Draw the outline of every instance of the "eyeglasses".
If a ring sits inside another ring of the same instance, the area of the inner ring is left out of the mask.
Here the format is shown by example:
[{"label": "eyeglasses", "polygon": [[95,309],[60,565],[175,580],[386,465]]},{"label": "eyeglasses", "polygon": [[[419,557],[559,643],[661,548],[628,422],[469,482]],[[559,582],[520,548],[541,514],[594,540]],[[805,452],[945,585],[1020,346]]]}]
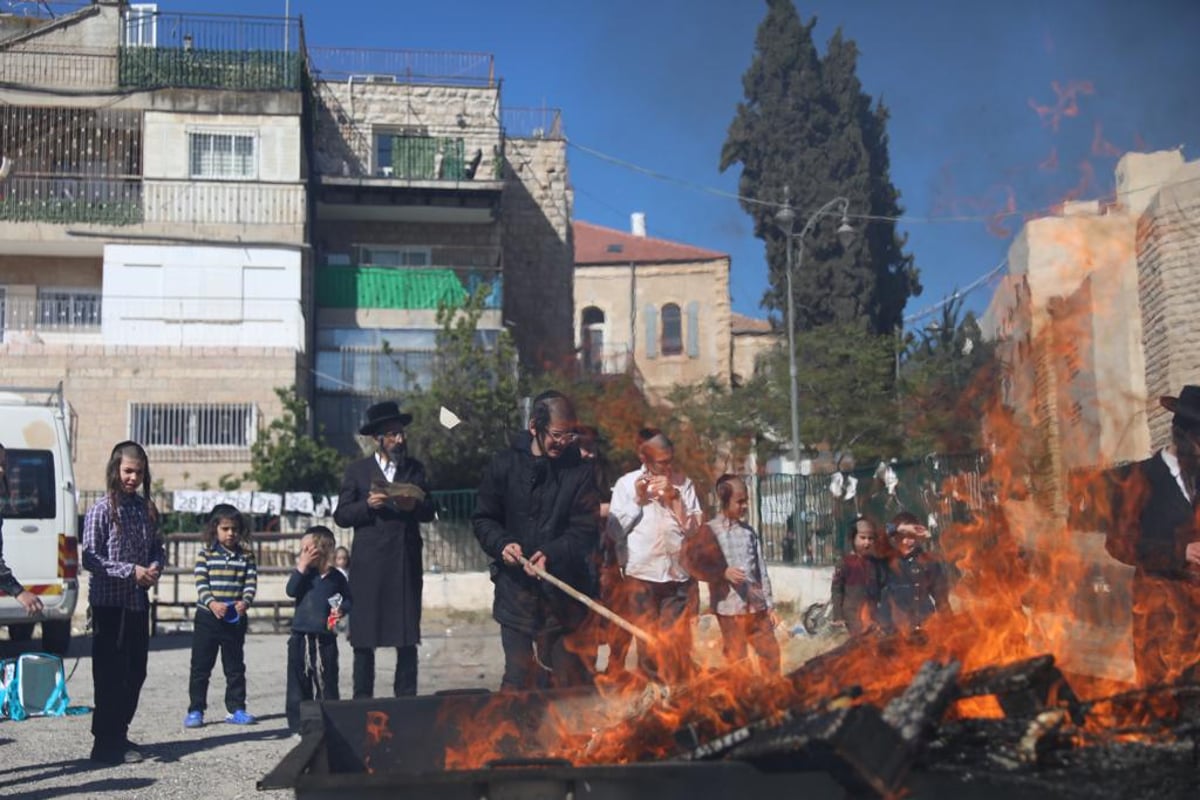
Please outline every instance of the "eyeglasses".
[{"label": "eyeglasses", "polygon": [[578,438],[578,434],[573,431],[560,431],[546,430],[545,434],[549,439],[562,444],[569,444],[575,442]]},{"label": "eyeglasses", "polygon": [[403,431],[393,431],[391,432],[386,432],[382,434],[382,438],[386,440],[401,441],[405,439],[405,435]]}]

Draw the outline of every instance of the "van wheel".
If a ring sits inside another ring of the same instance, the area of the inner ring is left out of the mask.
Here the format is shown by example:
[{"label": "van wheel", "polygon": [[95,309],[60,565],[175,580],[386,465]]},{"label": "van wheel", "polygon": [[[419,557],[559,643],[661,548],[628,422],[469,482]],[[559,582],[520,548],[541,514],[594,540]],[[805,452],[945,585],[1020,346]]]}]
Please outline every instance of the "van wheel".
[{"label": "van wheel", "polygon": [[12,624],[8,626],[10,639],[14,642],[24,642],[28,641],[32,638],[34,627],[34,623],[22,623],[18,624]]},{"label": "van wheel", "polygon": [[45,621],[41,623],[42,631],[42,647],[44,651],[56,655],[65,656],[69,648],[72,634],[71,624],[69,620],[61,620],[57,621]]}]

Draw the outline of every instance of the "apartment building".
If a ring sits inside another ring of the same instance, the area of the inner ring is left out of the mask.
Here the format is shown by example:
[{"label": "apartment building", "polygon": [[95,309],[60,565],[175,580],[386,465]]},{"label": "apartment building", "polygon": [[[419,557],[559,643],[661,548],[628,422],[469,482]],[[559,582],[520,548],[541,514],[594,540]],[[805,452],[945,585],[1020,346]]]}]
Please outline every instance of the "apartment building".
[{"label": "apartment building", "polygon": [[0,175],[0,356],[7,385],[52,386],[61,382],[74,416],[77,481],[84,490],[104,487],[103,466],[113,443],[132,437],[148,446],[154,478],[169,488],[193,487],[245,472],[259,424],[279,414],[275,386],[307,385],[312,290],[307,246],[308,210],[303,132],[303,33],[299,20],[165,13],[150,5],[99,0],[55,19],[0,15]]},{"label": "apartment building", "polygon": [[561,116],[557,110],[504,109],[492,55],[484,53],[431,53],[380,50],[364,51],[314,47],[309,50],[313,74],[315,126],[313,191],[317,297],[315,323],[315,415],[327,438],[348,453],[355,449],[354,435],[367,404],[429,385],[437,368],[438,308],[480,293],[484,308],[477,327],[480,346],[491,347],[507,326],[526,365],[535,366],[570,353],[571,242],[569,225],[571,200]]}]

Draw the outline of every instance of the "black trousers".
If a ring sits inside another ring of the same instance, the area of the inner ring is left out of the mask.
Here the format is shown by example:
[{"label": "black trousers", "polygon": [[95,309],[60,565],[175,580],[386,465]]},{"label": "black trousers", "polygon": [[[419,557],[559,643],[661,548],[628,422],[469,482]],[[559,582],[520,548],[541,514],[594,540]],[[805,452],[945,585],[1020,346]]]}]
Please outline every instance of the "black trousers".
[{"label": "black trousers", "polygon": [[738,615],[717,615],[718,623],[722,634],[723,646],[723,654],[727,663],[732,664],[746,658],[749,648],[753,648],[758,657],[760,670],[767,673],[780,674],[781,654],[768,611],[761,611]]},{"label": "black trousers", "polygon": [[[417,694],[418,656],[416,645],[396,647],[397,661],[393,685],[394,697],[413,696]],[[369,698],[374,696],[375,672],[375,649],[354,647],[353,652],[353,698]]]},{"label": "black trousers", "polygon": [[299,733],[300,727],[299,705],[302,701],[315,699],[340,700],[337,636],[333,634],[307,634],[294,632],[289,635],[287,647],[287,679],[285,709],[289,730]]},{"label": "black trousers", "polygon": [[211,675],[219,650],[226,684],[225,697],[225,709],[231,713],[246,707],[246,672],[244,656],[244,647],[248,621],[245,616],[233,625],[217,618],[209,611],[196,608],[192,644],[189,687],[189,711],[205,711],[207,706],[207,694]]},{"label": "black trousers", "polygon": [[105,607],[92,607],[93,626],[92,661],[94,693],[94,712],[91,719],[96,751],[123,752],[126,746],[128,728],[136,712],[142,687],[146,678],[149,640],[149,612]]},{"label": "black trousers", "polygon": [[583,658],[568,646],[568,633],[558,627],[534,636],[512,627],[501,625],[501,642],[505,657],[505,668],[501,685],[502,690],[527,690],[587,685],[590,681],[589,671]]}]

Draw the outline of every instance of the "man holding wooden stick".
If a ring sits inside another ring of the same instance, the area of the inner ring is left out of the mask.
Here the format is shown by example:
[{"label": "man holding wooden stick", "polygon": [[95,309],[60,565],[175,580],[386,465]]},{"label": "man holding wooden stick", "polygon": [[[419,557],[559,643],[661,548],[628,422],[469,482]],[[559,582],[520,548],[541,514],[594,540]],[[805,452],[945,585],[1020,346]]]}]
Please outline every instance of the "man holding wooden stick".
[{"label": "man holding wooden stick", "polygon": [[[589,670],[581,655],[588,650],[586,644],[567,641],[585,619],[588,609],[555,586],[555,582],[590,589],[589,561],[596,557],[598,499],[590,465],[581,460],[575,441],[576,414],[570,401],[558,391],[547,391],[533,400],[527,432],[519,433],[511,446],[494,456],[480,486],[473,522],[475,535],[484,551],[492,558],[491,573],[495,588],[493,616],[500,625],[505,667],[501,688],[509,691],[539,687],[539,669],[550,670],[549,685],[556,688],[583,684],[589,680]],[[556,582],[539,580],[541,574],[554,575]]]}]

